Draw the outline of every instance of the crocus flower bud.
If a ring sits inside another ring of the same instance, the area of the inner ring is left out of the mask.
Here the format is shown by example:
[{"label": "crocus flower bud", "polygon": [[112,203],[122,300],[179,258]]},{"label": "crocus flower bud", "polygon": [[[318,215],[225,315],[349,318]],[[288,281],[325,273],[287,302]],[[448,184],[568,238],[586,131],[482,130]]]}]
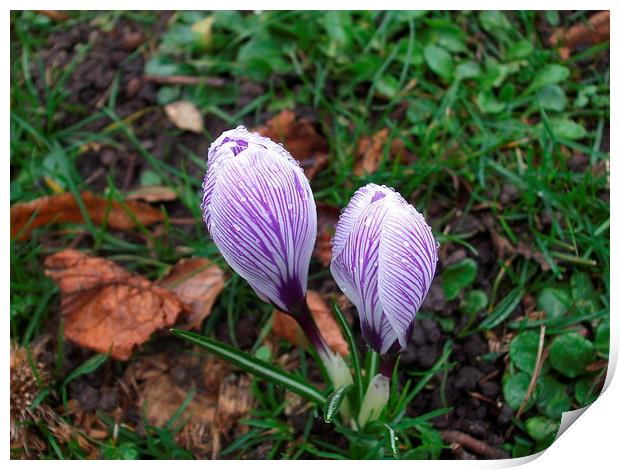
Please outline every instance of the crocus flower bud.
[{"label": "crocus flower bud", "polygon": [[412,333],[414,318],[428,292],[436,269],[438,244],[423,216],[392,189],[374,184],[368,184],[357,191],[340,217],[333,240],[331,270],[333,276],[341,289],[357,308],[360,317],[362,333],[366,341],[373,350],[381,354],[404,350]]},{"label": "crocus flower bud", "polygon": [[360,412],[358,418],[358,425],[363,428],[367,422],[375,420],[379,418],[383,409],[389,400],[390,388],[390,382],[389,378],[381,374],[377,374],[370,382],[362,403],[360,408]]},{"label": "crocus flower bud", "polygon": [[242,125],[235,129],[224,132],[210,147],[208,153],[208,168],[203,185],[204,192],[202,206],[205,223],[215,243],[230,266],[247,281],[260,298],[275,305],[281,310],[291,314],[297,311],[305,301],[309,263],[317,232],[317,216],[315,204],[309,183],[297,161],[280,145],[256,133],[250,133]]}]

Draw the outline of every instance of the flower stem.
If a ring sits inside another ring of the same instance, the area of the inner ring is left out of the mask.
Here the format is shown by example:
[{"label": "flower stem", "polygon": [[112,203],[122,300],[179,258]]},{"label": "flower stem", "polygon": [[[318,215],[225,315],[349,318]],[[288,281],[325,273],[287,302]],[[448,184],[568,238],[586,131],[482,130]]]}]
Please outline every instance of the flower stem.
[{"label": "flower stem", "polygon": [[379,370],[379,373],[390,379],[392,378],[393,373],[396,362],[398,358],[398,354],[385,354],[381,359]]},{"label": "flower stem", "polygon": [[[299,311],[293,316],[298,322],[310,342],[314,347],[335,389],[338,389],[354,383],[349,368],[341,356],[337,353],[333,352],[324,339],[311,313],[305,300],[300,306]],[[341,413],[346,423],[350,420],[351,413],[349,401],[346,397],[341,406]]]}]

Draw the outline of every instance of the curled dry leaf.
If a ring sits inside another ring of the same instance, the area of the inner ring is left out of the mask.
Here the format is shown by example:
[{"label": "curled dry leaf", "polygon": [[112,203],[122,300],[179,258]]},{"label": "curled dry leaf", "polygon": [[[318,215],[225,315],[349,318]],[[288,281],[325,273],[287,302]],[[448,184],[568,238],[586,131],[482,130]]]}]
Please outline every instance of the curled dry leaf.
[{"label": "curled dry leaf", "polygon": [[134,347],[147,341],[152,333],[159,329],[173,325],[181,312],[187,308],[175,294],[155,285],[142,276],[132,274],[113,262],[102,258],[89,256],[75,250],[66,250],[45,258],[46,274],[58,284],[61,292],[61,311],[64,322],[64,336],[81,346],[103,353],[109,353],[115,359],[126,360],[130,357]]},{"label": "curled dry leaf", "polygon": [[[241,419],[246,418],[254,403],[254,399],[251,390],[251,379],[246,375],[240,375],[230,374],[220,383],[217,406],[217,410],[214,422],[212,458],[216,459],[221,447],[221,435],[227,433]],[[238,430],[238,434],[247,432],[247,425],[244,425]]]},{"label": "curled dry leaf", "polygon": [[[188,352],[179,353],[161,353],[148,356],[142,356],[132,361],[125,371],[124,380],[133,386],[138,399],[138,406],[145,411],[145,416],[148,423],[154,426],[165,426],[183,404],[187,404],[185,410],[174,423],[174,426],[182,425],[182,429],[175,435],[175,442],[202,458],[206,458],[219,451],[220,433],[239,428],[238,420],[246,416],[253,402],[250,390],[250,381],[248,376],[232,374],[230,366],[223,361],[212,356],[203,356]],[[190,401],[186,399],[192,394]]]},{"label": "curled dry leaf", "polygon": [[[43,197],[29,202],[16,204],[11,207],[11,237],[14,238],[20,235],[20,240],[28,239],[35,228],[53,223],[83,223],[84,219],[78,204],[72,193]],[[112,201],[88,192],[82,192],[81,197],[90,217],[94,223],[99,225],[105,222],[112,228],[122,230],[130,230],[136,227],[136,221],[143,225],[150,225],[164,220],[164,216],[161,211],[147,204],[134,201],[125,202],[125,207],[116,201]]]},{"label": "curled dry leaf", "polygon": [[[370,136],[364,136],[359,140],[355,154],[355,161],[353,173],[357,176],[361,176],[365,174],[373,174],[378,169],[383,158],[384,149],[387,144],[389,137],[389,129],[385,128]],[[407,156],[404,142],[400,139],[396,138],[392,140],[389,151],[389,156],[397,156],[395,155]]]},{"label": "curled dry leaf", "polygon": [[317,132],[315,124],[308,118],[298,117],[292,110],[284,110],[272,118],[264,125],[253,130],[258,133],[284,145],[289,152],[299,161],[307,177],[311,179],[326,166],[329,159],[328,144],[324,137]]},{"label": "curled dry leaf", "polygon": [[165,278],[159,282],[161,286],[177,294],[182,301],[191,307],[190,311],[183,321],[183,327],[198,329],[203,321],[211,312],[212,307],[217,297],[224,287],[225,279],[223,271],[215,264],[205,258],[190,258],[181,260],[173,267]]},{"label": "curled dry leaf", "polygon": [[560,55],[566,60],[574,50],[583,45],[594,45],[609,40],[610,36],[610,11],[607,10],[596,13],[589,17],[587,21],[578,23],[568,28],[560,28],[553,33],[549,40],[553,46],[560,46]]},{"label": "curled dry leaf", "polygon": [[141,200],[148,202],[157,202],[172,201],[177,198],[177,194],[175,190],[166,186],[151,185],[147,186],[144,186],[132,191],[127,194],[126,199],[130,201]]},{"label": "curled dry leaf", "polygon": [[[328,304],[318,292],[309,289],[306,299],[311,312],[321,333],[332,350],[339,353],[344,356],[348,354],[349,350],[348,345],[341,333],[340,328],[332,313]],[[302,347],[306,345],[307,341],[301,329],[298,324],[292,317],[275,309],[272,328],[274,334],[294,344]]]},{"label": "curled dry leaf", "polygon": [[195,105],[195,104],[189,101],[185,101],[181,100],[167,104],[164,108],[166,114],[169,119],[177,128],[197,133],[202,133],[204,128],[202,115]]}]

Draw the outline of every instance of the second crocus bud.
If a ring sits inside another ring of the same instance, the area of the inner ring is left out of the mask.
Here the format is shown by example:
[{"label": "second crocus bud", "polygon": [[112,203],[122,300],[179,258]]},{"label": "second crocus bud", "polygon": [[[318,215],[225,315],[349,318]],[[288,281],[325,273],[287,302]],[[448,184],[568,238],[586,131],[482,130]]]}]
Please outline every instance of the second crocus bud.
[{"label": "second crocus bud", "polygon": [[429,290],[436,269],[438,244],[423,216],[392,189],[374,184],[368,184],[358,190],[340,217],[333,240],[331,271],[338,285],[356,307],[360,317],[362,333],[369,346],[379,354],[404,350],[412,333],[414,318]]}]

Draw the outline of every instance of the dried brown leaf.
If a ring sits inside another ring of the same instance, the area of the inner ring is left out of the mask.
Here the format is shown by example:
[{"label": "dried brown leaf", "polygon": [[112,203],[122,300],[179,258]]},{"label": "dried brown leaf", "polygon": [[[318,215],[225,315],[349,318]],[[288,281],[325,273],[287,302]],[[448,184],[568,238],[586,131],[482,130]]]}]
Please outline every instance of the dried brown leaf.
[{"label": "dried brown leaf", "polygon": [[164,108],[166,114],[169,119],[177,128],[190,131],[196,133],[202,133],[204,128],[202,115],[193,102],[181,100],[167,104]]},{"label": "dried brown leaf", "polygon": [[[349,352],[348,346],[334,317],[328,304],[318,292],[309,289],[306,299],[311,312],[323,337],[332,350],[339,353],[344,356]],[[274,316],[272,326],[272,330],[274,334],[288,341],[293,344],[303,347],[307,345],[307,340],[298,324],[292,317],[277,310],[274,310]]]},{"label": "dried brown leaf", "polygon": [[63,22],[69,19],[69,16],[65,13],[55,10],[35,10],[39,13],[45,16],[54,21],[59,22]]},{"label": "dried brown leaf", "polygon": [[[11,238],[15,237],[21,232],[20,240],[28,239],[35,228],[53,223],[83,223],[84,219],[77,202],[71,193],[42,197],[29,202],[16,204],[11,207]],[[147,204],[131,201],[125,203],[126,208],[117,201],[112,201],[88,192],[82,192],[81,198],[93,222],[98,225],[103,224],[105,220],[112,229],[130,230],[136,227],[136,221],[143,225],[149,225],[163,221],[164,216],[161,211]]]},{"label": "dried brown leaf", "polygon": [[[378,169],[383,158],[384,149],[387,144],[389,137],[389,129],[385,128],[370,136],[364,136],[359,139],[355,155],[354,175],[359,176],[367,174],[373,174]],[[402,140],[397,138],[392,140],[389,151],[389,156],[406,155],[404,143]]]},{"label": "dried brown leaf", "polygon": [[[152,426],[164,426],[174,415],[186,400],[189,392],[176,384],[169,373],[162,373],[150,379],[143,385],[139,403],[140,407],[145,406],[145,417]],[[213,422],[216,409],[214,399],[204,394],[196,393],[180,417],[179,422],[190,419],[194,425],[199,423],[209,425]]]},{"label": "dried brown leaf", "polygon": [[134,346],[144,344],[155,330],[173,325],[178,316],[186,307],[175,294],[155,285],[142,276],[132,274],[113,262],[102,258],[89,256],[75,250],[66,250],[45,258],[46,274],[59,285],[61,293],[61,311],[64,322],[64,336],[83,347],[103,353],[110,353],[113,358],[126,361],[131,355]]},{"label": "dried brown leaf", "polygon": [[[231,429],[239,420],[247,417],[254,403],[254,399],[251,390],[251,381],[247,375],[238,375],[231,374],[222,381],[219,391],[216,417],[214,422],[212,458],[216,459],[221,448],[221,442],[220,435]],[[241,427],[240,432],[247,432],[247,425]]]},{"label": "dried brown leaf", "polygon": [[148,202],[155,202],[172,201],[178,198],[175,190],[166,186],[150,185],[148,186],[144,186],[128,193],[126,200],[134,201],[135,200],[142,200]]},{"label": "dried brown leaf", "polygon": [[561,46],[560,52],[563,58],[567,59],[574,50],[581,45],[594,45],[609,40],[610,36],[610,11],[601,11],[590,16],[586,22],[581,22],[568,28],[560,28],[555,31],[549,40],[552,45],[557,46]]},{"label": "dried brown leaf", "polygon": [[267,121],[265,125],[259,127],[254,130],[262,135],[271,139],[276,142],[282,143],[295,159],[299,160],[302,167],[307,177],[311,179],[326,166],[329,159],[328,144],[324,137],[319,134],[313,121],[308,118],[297,116],[292,110],[284,110]]},{"label": "dried brown leaf", "polygon": [[[124,380],[133,385],[138,398],[137,405],[145,411],[145,416],[148,423],[155,426],[164,426],[175,414],[185,402],[187,406],[174,425],[184,424],[182,428],[174,438],[177,443],[201,458],[205,458],[217,453],[220,447],[220,434],[227,434],[231,430],[238,431],[244,427],[238,425],[238,420],[246,416],[253,403],[249,378],[245,375],[231,374],[231,368],[227,363],[212,356],[202,356],[190,353],[160,353],[149,356],[143,356],[133,359],[125,371]],[[186,403],[188,396],[194,391],[193,397]]]},{"label": "dried brown leaf", "polygon": [[195,329],[199,328],[202,322],[211,312],[212,307],[217,297],[224,287],[225,278],[222,270],[216,264],[205,258],[191,258],[181,260],[173,267],[165,278],[160,282],[161,286],[177,294],[182,301],[191,307],[189,314],[184,320],[183,326]]}]

